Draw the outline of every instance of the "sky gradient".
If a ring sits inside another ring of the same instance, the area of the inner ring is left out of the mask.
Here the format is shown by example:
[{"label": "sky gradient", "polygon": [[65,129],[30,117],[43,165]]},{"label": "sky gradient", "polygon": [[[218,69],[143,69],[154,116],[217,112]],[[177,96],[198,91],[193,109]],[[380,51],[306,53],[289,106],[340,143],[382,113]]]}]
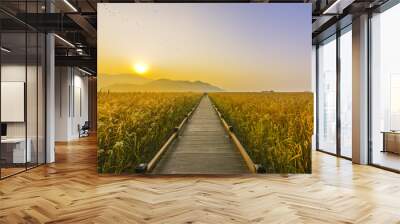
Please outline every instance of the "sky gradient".
[{"label": "sky gradient", "polygon": [[265,90],[288,91],[311,91],[311,4],[264,4],[260,3],[193,4],[135,4],[107,3],[98,5],[98,74],[134,74],[133,65],[138,62],[146,63],[150,68],[144,76],[153,79],[163,78],[177,80],[204,81],[230,91],[258,91]]}]

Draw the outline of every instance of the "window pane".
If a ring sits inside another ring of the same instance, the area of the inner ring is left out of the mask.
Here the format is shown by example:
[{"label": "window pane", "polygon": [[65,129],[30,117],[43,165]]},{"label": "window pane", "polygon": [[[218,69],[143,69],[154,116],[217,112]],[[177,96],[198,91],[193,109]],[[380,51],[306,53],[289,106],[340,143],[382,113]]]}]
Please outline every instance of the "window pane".
[{"label": "window pane", "polygon": [[46,55],[45,50],[45,36],[43,33],[39,33],[38,38],[39,38],[38,43],[38,100],[38,164],[42,164],[45,163],[45,67],[45,59]]},{"label": "window pane", "polygon": [[6,51],[2,50],[1,63],[1,119],[2,128],[1,151],[1,172],[2,178],[25,170],[26,162],[30,162],[31,157],[30,144],[26,142],[25,100],[26,82],[26,32],[18,32],[12,33],[1,33],[1,45],[3,49],[7,49]]},{"label": "window pane", "polygon": [[38,77],[37,63],[38,59],[37,54],[37,40],[38,40],[36,32],[27,32],[27,49],[28,47],[27,56],[27,78],[26,82],[27,88],[27,100],[26,98],[27,104],[27,140],[31,151],[30,156],[31,157],[28,163],[28,168],[33,167],[37,165],[37,156],[38,158],[37,149],[37,131],[38,133],[37,118],[38,114],[37,113],[37,85]]},{"label": "window pane", "polygon": [[318,128],[318,146],[320,150],[322,150],[333,153],[336,153],[336,42],[335,37],[332,37],[332,40],[319,46],[318,51],[318,76],[318,88],[319,92],[318,97],[318,117],[319,121]]},{"label": "window pane", "polygon": [[340,70],[341,68],[340,77],[340,104],[341,136],[341,155],[351,158],[352,156],[352,35],[351,30],[341,35],[340,40]]},{"label": "window pane", "polygon": [[400,24],[400,5],[397,5],[392,8],[380,14],[374,15],[372,19],[372,78],[372,91],[371,107],[372,109],[371,115],[372,125],[372,163],[393,169],[400,170],[400,100],[400,65],[399,61],[400,43],[400,33],[398,29],[398,24]]}]

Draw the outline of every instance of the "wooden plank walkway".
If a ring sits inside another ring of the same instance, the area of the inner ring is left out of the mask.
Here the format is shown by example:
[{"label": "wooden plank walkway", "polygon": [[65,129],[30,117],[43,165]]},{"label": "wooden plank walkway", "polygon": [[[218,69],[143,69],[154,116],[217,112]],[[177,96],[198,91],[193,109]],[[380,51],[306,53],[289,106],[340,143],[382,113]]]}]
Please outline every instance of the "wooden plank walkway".
[{"label": "wooden plank walkway", "polygon": [[152,173],[159,174],[235,174],[250,173],[243,159],[229,137],[222,124],[208,96],[205,96],[182,131],[180,136],[171,145],[167,152],[162,157],[154,169]]}]

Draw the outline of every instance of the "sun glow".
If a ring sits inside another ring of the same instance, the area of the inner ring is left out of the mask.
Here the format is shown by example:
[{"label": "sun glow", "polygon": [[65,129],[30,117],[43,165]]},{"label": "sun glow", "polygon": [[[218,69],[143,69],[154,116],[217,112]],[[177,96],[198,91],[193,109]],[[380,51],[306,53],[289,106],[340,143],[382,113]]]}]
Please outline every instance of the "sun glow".
[{"label": "sun glow", "polygon": [[143,63],[135,63],[133,67],[134,71],[139,74],[143,74],[147,72],[148,68],[148,65],[147,65]]}]

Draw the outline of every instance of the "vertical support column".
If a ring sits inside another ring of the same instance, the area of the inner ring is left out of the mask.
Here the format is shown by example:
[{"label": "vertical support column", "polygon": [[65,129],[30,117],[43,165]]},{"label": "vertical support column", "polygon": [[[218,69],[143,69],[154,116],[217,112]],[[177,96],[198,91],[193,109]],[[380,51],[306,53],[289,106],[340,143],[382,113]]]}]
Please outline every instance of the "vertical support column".
[{"label": "vertical support column", "polygon": [[352,103],[352,159],[354,163],[361,164],[368,164],[368,88],[368,79],[369,75],[368,66],[369,61],[368,58],[368,33],[369,29],[368,24],[368,14],[364,14],[353,19],[352,32],[352,65],[352,96],[353,94]]},{"label": "vertical support column", "polygon": [[[55,162],[55,146],[54,142],[55,130],[55,45],[54,34],[48,33],[46,36],[46,163],[50,163]],[[54,11],[54,7],[50,1],[46,1],[46,11],[50,12]]]},{"label": "vertical support column", "polygon": [[47,34],[46,37],[46,97],[46,163],[50,163],[55,161],[55,147],[54,143],[55,125],[55,61],[54,46],[55,48],[54,39],[54,34]]}]

